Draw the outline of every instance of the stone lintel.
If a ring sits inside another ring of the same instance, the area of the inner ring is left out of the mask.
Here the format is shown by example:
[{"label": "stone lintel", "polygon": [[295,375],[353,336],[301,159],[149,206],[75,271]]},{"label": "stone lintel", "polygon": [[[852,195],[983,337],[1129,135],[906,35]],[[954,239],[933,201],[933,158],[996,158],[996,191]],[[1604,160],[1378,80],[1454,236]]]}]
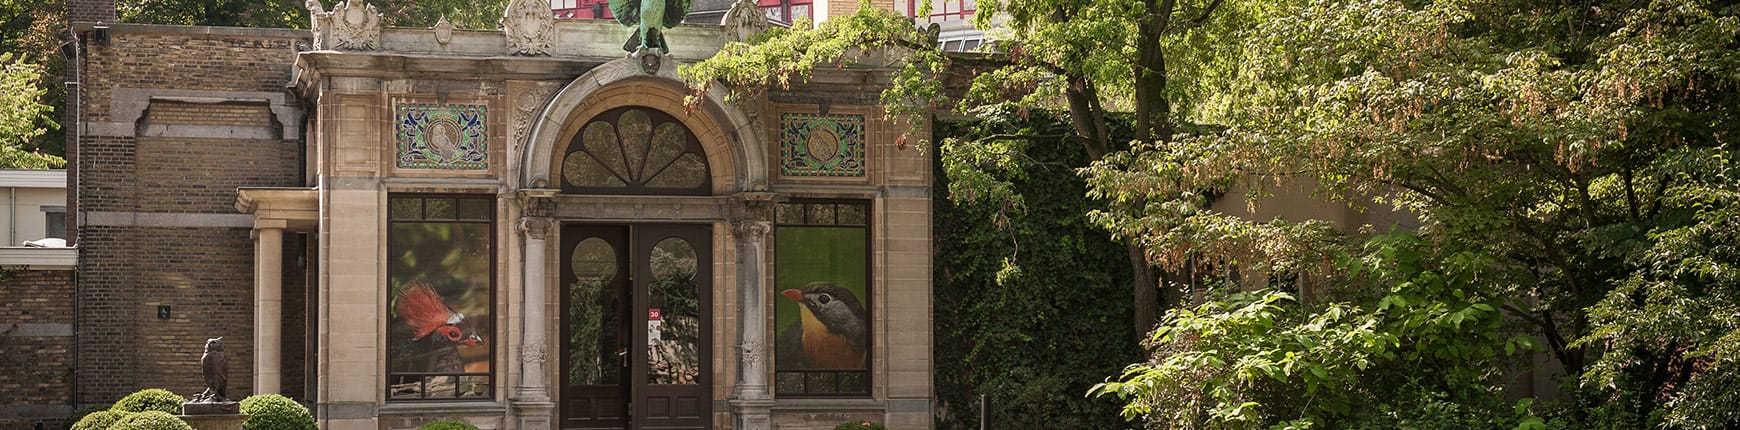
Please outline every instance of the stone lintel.
[{"label": "stone lintel", "polygon": [[247,187],[239,187],[237,191],[236,209],[245,214],[253,214],[254,218],[252,225],[255,228],[279,228],[307,232],[313,231],[319,215],[317,190],[312,188]]}]

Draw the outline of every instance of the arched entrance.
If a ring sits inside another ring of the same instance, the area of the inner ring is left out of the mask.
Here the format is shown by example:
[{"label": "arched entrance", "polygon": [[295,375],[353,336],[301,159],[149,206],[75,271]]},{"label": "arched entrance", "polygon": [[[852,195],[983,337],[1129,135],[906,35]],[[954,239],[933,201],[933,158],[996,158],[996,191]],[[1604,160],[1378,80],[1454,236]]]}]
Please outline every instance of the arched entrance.
[{"label": "arched entrance", "polygon": [[[711,420],[712,280],[712,225],[704,223],[656,223],[611,221],[563,220],[558,251],[561,282],[559,286],[558,374],[560,427],[564,429],[704,429]],[[604,111],[585,121],[563,151],[558,177],[563,195],[711,195],[711,174],[703,147],[688,127],[666,112],[643,106],[623,106]]]}]

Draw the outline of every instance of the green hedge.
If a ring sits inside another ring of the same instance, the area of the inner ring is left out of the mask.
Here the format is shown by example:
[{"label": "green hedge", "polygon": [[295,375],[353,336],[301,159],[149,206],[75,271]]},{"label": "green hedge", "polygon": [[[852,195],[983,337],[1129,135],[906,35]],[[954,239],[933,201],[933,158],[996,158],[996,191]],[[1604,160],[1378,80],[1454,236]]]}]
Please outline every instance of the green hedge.
[{"label": "green hedge", "polygon": [[182,413],[182,404],[188,400],[165,389],[152,388],[139,391],[125,397],[112,406],[111,410],[132,413],[151,411],[160,411],[172,416]]},{"label": "green hedge", "polygon": [[143,412],[130,413],[110,426],[107,430],[193,430],[189,425],[169,413],[157,410],[151,410]]},{"label": "green hedge", "polygon": [[424,424],[418,427],[418,430],[478,430],[478,427],[463,421],[447,419],[435,421]]},{"label": "green hedge", "polygon": [[130,413],[107,410],[97,410],[85,413],[70,426],[70,430],[104,430]]},{"label": "green hedge", "polygon": [[240,402],[241,412],[249,416],[243,424],[243,430],[313,430],[319,428],[308,409],[294,400],[278,394],[264,394],[247,397]]}]

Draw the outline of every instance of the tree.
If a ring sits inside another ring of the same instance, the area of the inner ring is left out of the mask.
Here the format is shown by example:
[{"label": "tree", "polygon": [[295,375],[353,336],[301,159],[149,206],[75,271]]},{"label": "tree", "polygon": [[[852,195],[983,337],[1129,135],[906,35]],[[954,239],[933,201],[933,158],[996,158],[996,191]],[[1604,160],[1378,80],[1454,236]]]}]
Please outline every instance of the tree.
[{"label": "tree", "polygon": [[[306,0],[120,0],[117,5],[119,19],[124,22],[160,24],[284,28],[307,28],[309,22]],[[444,16],[457,29],[494,29],[506,8],[507,0],[466,1],[462,0],[377,0],[367,2],[374,5],[381,14],[385,25],[412,27],[432,27]],[[310,0],[320,2],[329,9],[334,1],[330,0]]]},{"label": "tree", "polygon": [[1309,176],[1323,184],[1319,194],[1344,200],[1372,200],[1410,210],[1425,222],[1420,233],[1438,248],[1477,250],[1501,270],[1467,292],[1492,303],[1538,336],[1566,372],[1570,400],[1557,406],[1568,424],[1578,428],[1729,427],[1740,421],[1731,399],[1712,388],[1734,379],[1734,354],[1721,342],[1735,338],[1740,319],[1732,293],[1739,285],[1727,271],[1740,260],[1723,242],[1733,225],[1735,149],[1727,142],[1740,127],[1733,105],[1739,100],[1740,25],[1735,8],[1685,0],[1564,5],[1510,0],[1412,2],[1379,0],[1350,3],[1291,1],[1231,8],[1258,12],[1246,29],[1195,37],[1237,39],[1239,44],[1213,45],[1182,38],[1189,51],[1214,55],[1186,90],[1198,93],[1189,118],[1226,127],[1116,153],[1087,171],[1095,194],[1118,202],[1097,217],[1104,225],[1127,235],[1149,238],[1150,252],[1173,264],[1237,262],[1239,269],[1259,273],[1340,273],[1321,264],[1321,246],[1304,246],[1309,236],[1283,223],[1245,219],[1202,209],[1201,199],[1179,199],[1193,192],[1226,190],[1235,185],[1263,188],[1265,178]]},{"label": "tree", "polygon": [[25,61],[23,57],[9,52],[0,54],[0,168],[46,169],[63,166],[65,162],[59,157],[30,150],[32,141],[46,131],[42,124],[56,124],[47,116],[53,110],[39,101],[45,91],[39,84],[41,77],[41,67]]}]

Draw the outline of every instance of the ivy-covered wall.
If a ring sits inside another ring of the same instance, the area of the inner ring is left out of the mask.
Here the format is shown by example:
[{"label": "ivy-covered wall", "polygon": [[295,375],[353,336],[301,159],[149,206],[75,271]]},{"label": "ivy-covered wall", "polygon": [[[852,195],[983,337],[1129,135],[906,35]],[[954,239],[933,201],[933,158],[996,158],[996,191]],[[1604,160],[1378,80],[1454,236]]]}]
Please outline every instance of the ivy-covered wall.
[{"label": "ivy-covered wall", "polygon": [[[979,429],[979,395],[986,395],[991,428],[1110,429],[1141,426],[1121,419],[1117,400],[1084,396],[1090,387],[1142,357],[1132,325],[1131,273],[1125,248],[1086,220],[1084,214],[1098,205],[1085,197],[1085,185],[1075,171],[1089,162],[1081,146],[1067,140],[1067,125],[1036,117],[1019,125],[972,120],[936,122],[936,143],[947,137],[973,138],[996,134],[1042,136],[1019,146],[1021,167],[1010,171],[985,170],[996,178],[1009,182],[1024,201],[1020,210],[1011,210],[1005,199],[981,199],[971,202],[950,201],[947,175],[939,174],[936,196],[935,367],[939,429]],[[945,172],[938,157],[938,173]]]}]

